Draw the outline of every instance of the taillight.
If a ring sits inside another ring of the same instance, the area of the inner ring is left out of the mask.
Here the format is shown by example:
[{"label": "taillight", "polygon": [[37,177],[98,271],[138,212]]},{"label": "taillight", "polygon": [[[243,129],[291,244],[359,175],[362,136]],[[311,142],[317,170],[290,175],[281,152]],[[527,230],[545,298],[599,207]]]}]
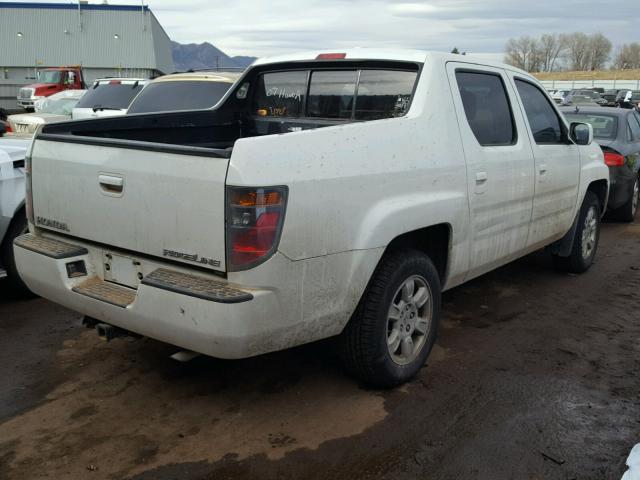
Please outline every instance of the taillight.
[{"label": "taillight", "polygon": [[6,122],[5,125],[5,131],[6,133],[10,133],[13,132],[12,127],[11,129],[11,124],[8,122]]},{"label": "taillight", "polygon": [[227,189],[227,226],[226,230],[227,242],[227,270],[232,271],[238,271],[252,268],[265,261],[273,255],[277,248],[284,220],[287,196],[287,187],[263,187],[229,187]]},{"label": "taillight", "polygon": [[120,85],[122,82],[119,80],[112,80],[108,82],[110,83],[108,84],[113,85]]},{"label": "taillight", "polygon": [[617,167],[619,166],[623,166],[625,162],[624,156],[620,154],[615,152],[605,151],[604,154],[604,161],[607,166],[613,166]]}]

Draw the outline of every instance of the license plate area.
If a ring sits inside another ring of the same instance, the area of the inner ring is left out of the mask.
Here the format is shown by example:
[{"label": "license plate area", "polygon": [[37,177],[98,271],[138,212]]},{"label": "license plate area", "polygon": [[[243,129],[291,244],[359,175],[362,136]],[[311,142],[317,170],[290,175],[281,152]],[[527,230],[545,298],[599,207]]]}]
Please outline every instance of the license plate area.
[{"label": "license plate area", "polygon": [[134,258],[109,252],[103,252],[103,262],[104,280],[125,286],[137,289],[140,282],[143,277],[141,262]]}]

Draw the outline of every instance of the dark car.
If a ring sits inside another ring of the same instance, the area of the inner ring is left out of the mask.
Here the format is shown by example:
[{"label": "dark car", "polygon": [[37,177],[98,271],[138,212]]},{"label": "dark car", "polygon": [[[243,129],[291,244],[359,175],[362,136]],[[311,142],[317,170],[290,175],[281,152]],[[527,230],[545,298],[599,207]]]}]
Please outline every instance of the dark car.
[{"label": "dark car", "polygon": [[602,98],[606,100],[608,106],[615,106],[616,99],[619,92],[623,90],[620,89],[609,89],[611,90],[606,90],[602,95],[601,93]]},{"label": "dark car", "polygon": [[630,222],[634,220],[637,208],[640,189],[639,173],[640,165],[640,115],[636,110],[622,109],[605,109],[598,107],[585,107],[581,108],[560,108],[569,122],[584,122],[592,125],[594,130],[594,139],[602,148],[605,160],[610,172],[610,189],[608,207],[610,215],[620,220]]}]

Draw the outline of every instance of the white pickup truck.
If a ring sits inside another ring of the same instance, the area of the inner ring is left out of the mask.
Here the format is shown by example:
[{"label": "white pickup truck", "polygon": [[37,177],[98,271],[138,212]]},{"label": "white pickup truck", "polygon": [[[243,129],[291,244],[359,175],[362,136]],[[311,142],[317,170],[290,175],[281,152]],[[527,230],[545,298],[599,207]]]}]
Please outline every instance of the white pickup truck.
[{"label": "white pickup truck", "polygon": [[408,380],[420,369],[433,346],[440,316],[441,292],[538,249],[548,246],[559,266],[578,273],[588,269],[596,253],[601,215],[607,203],[609,174],[590,125],[567,124],[539,82],[523,71],[466,57],[414,51],[372,51],[357,49],[339,53],[312,52],[256,61],[213,109],[136,115],[48,125],[37,134],[27,161],[27,211],[31,232],[15,240],[15,254],[21,276],[34,292],[106,324],[174,344],[190,351],[231,359],[253,356],[335,336],[349,372],[374,385],[393,386]]}]

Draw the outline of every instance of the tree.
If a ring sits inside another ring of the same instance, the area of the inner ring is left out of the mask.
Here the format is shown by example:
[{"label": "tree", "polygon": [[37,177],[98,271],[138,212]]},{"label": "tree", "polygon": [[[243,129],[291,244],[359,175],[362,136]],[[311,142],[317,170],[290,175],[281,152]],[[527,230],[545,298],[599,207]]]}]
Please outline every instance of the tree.
[{"label": "tree", "polygon": [[588,70],[595,71],[604,69],[605,66],[609,59],[612,48],[612,44],[610,40],[601,33],[596,33],[589,38],[589,59]]},{"label": "tree", "polygon": [[454,47],[451,52],[453,54],[460,54],[460,53],[457,47]]},{"label": "tree", "polygon": [[568,63],[571,70],[582,71],[587,70],[590,63],[590,44],[589,37],[585,34],[581,32],[577,32],[567,36],[567,51]]},{"label": "tree", "polygon": [[640,43],[634,42],[635,43],[625,44],[621,46],[613,62],[613,68],[622,70],[631,69],[640,69]]},{"label": "tree", "polygon": [[518,68],[531,72],[540,70],[541,62],[542,57],[540,53],[539,44],[537,39],[527,36],[523,36],[516,39],[509,39],[505,47],[505,62]]},{"label": "tree", "polygon": [[567,45],[567,39],[565,35],[551,34],[545,34],[540,37],[539,47],[542,65],[541,66],[543,72],[550,72],[555,70],[559,59],[562,55]]}]

